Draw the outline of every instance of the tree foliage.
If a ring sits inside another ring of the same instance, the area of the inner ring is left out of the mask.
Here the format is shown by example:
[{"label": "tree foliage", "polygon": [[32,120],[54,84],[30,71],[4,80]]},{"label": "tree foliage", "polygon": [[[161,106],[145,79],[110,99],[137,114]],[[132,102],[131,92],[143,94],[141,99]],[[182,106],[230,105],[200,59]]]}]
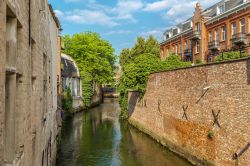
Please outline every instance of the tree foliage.
[{"label": "tree foliage", "polygon": [[62,108],[65,112],[66,117],[67,116],[70,116],[73,112],[73,101],[70,88],[67,88],[65,92],[62,93]]},{"label": "tree foliage", "polygon": [[102,39],[97,33],[89,32],[85,32],[83,33],[75,34],[72,36],[67,35],[63,36],[64,49],[63,52],[71,56],[76,62],[80,71],[80,75],[82,79],[82,86],[83,92],[84,102],[87,107],[90,105],[90,102],[94,93],[93,90],[93,81],[101,84],[108,83],[113,81],[113,72],[115,60],[114,50],[109,42]]},{"label": "tree foliage", "polygon": [[128,115],[127,114],[127,108],[128,102],[127,97],[127,93],[129,89],[137,90],[143,94],[145,93],[146,88],[146,84],[148,80],[149,76],[152,72],[157,72],[165,70],[169,70],[178,68],[182,67],[191,66],[191,63],[181,61],[179,56],[175,55],[170,56],[165,60],[160,60],[160,48],[159,44],[155,38],[151,36],[146,40],[143,38],[139,37],[134,47],[130,49],[122,49],[120,56],[120,64],[122,67],[123,74],[119,85],[120,97],[119,101],[122,111],[121,118],[126,119]]},{"label": "tree foliage", "polygon": [[240,58],[247,57],[247,54],[245,53],[241,53],[241,55],[239,51],[233,51],[229,52],[225,52],[224,51],[223,56],[221,52],[217,57],[216,55],[216,62],[219,62],[229,60],[239,59]]}]

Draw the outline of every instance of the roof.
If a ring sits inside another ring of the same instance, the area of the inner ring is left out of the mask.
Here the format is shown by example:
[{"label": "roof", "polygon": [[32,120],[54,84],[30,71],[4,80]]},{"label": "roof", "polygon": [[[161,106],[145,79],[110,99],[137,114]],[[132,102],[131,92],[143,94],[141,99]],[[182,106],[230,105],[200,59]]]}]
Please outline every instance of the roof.
[{"label": "roof", "polygon": [[62,77],[80,77],[79,70],[74,60],[69,56],[65,54],[61,54],[61,67],[62,65],[61,73]]},{"label": "roof", "polygon": [[[235,8],[240,8],[240,6],[245,6],[244,3],[246,3],[246,5],[249,5],[250,0],[222,0],[212,6],[202,11],[203,16],[210,18],[206,22],[211,21],[215,19],[219,16],[220,17],[224,17],[226,13],[230,13],[230,10],[238,10]],[[193,28],[191,27],[190,27],[193,17],[191,17],[184,22],[179,24],[174,27],[169,29],[164,32],[164,35],[170,32],[172,35],[171,37],[163,41],[161,44],[165,43],[167,40],[171,40],[180,34],[184,33]],[[218,13],[217,11],[219,6],[223,6],[222,5],[224,6],[224,12],[219,14]],[[180,33],[177,34],[173,31],[177,28],[179,28]]]},{"label": "roof", "polygon": [[62,28],[59,20],[55,14],[55,13],[51,4],[47,5],[49,6],[49,9],[56,24],[60,31],[61,29],[62,31]]}]

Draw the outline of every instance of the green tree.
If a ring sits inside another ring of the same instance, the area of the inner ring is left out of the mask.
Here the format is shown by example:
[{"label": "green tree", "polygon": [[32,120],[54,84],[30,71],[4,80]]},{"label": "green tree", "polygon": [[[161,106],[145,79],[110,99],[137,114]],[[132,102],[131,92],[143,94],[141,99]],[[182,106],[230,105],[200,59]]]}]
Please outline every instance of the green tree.
[{"label": "green tree", "polygon": [[85,106],[90,106],[90,102],[93,95],[94,94],[92,84],[93,86],[93,82],[100,83],[100,84],[112,82],[114,73],[113,72],[114,68],[115,60],[114,50],[109,42],[102,39],[99,34],[92,32],[85,32],[83,33],[75,34],[72,36],[67,35],[63,36],[64,49],[63,52],[71,56],[76,62],[78,66],[80,71],[80,75],[83,81],[82,87]]},{"label": "green tree", "polygon": [[128,100],[127,99],[127,93],[129,89],[138,90],[143,95],[146,89],[146,84],[148,80],[149,76],[152,72],[157,72],[165,70],[169,70],[178,68],[182,67],[191,66],[191,63],[181,61],[179,55],[173,55],[169,57],[163,61],[161,61],[159,51],[160,53],[159,45],[156,39],[154,39],[151,35],[147,40],[143,39],[144,38],[139,37],[136,44],[131,50],[125,49],[121,51],[120,60],[123,72],[118,89],[119,89],[120,93],[120,97],[119,102],[122,110],[121,114],[121,118],[125,119],[128,118],[127,111]]}]

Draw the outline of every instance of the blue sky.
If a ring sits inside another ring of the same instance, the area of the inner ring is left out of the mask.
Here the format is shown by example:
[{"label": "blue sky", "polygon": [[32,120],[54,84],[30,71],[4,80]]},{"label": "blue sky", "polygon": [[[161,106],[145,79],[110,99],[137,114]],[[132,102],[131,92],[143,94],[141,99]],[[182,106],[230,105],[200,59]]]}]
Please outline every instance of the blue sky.
[{"label": "blue sky", "polygon": [[[99,33],[104,39],[109,41],[113,45],[118,55],[122,48],[128,48],[132,47],[136,40],[137,36],[141,36],[146,37],[152,34],[160,41],[163,39],[162,35],[165,30],[192,16],[195,5],[198,1],[194,0],[49,0],[49,3],[52,4],[54,10],[59,18],[63,28],[62,34],[71,34],[87,31],[93,31]],[[201,0],[200,2],[204,8],[218,2],[218,0]]]}]

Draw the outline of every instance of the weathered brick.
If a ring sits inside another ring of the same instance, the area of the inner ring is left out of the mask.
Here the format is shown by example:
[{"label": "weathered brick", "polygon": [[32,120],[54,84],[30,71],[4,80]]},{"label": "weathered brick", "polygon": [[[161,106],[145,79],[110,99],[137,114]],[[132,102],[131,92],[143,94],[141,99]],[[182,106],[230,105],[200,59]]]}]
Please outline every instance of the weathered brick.
[{"label": "weathered brick", "polygon": [[[247,71],[249,59],[238,61],[209,65],[152,74],[149,79],[147,86],[147,90],[144,98],[147,102],[147,107],[143,107],[138,101],[136,106],[131,101],[129,105],[130,111],[130,122],[151,135],[174,151],[178,152],[185,157],[198,163],[202,163],[207,160],[206,164],[212,164],[224,166],[230,166],[234,165],[236,161],[232,159],[233,154],[244,147],[249,143],[250,131],[248,126],[250,125],[250,85],[248,85],[249,74]],[[250,148],[238,160],[240,166],[249,165],[250,157]],[[216,114],[220,111],[218,118],[220,128],[216,122],[214,125],[214,119],[212,111]],[[135,92],[129,92],[129,101],[135,100],[132,97],[136,97]],[[212,139],[208,139],[209,131],[214,134]],[[183,114],[186,109],[186,116]]]}]

